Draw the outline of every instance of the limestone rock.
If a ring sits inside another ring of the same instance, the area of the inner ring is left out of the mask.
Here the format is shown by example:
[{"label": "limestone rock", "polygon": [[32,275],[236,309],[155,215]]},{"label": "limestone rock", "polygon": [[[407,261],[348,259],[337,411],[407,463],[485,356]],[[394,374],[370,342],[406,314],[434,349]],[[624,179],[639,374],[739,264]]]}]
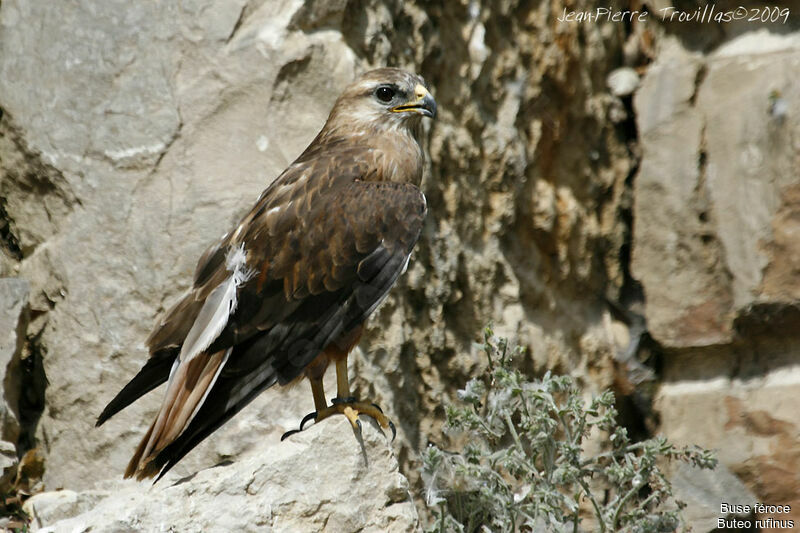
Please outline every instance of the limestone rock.
[{"label": "limestone rock", "polygon": [[649,68],[635,99],[644,158],[635,185],[634,275],[642,282],[647,296],[646,313],[651,334],[667,347],[705,346],[733,341],[734,321],[761,305],[794,302],[800,297],[793,260],[800,256],[793,235],[797,229],[798,195],[796,149],[792,140],[800,128],[798,117],[783,115],[780,109],[800,106],[800,89],[784,75],[800,67],[800,44],[791,34],[781,39],[759,31],[742,35],[705,58],[684,48],[679,38],[666,38],[657,61]]},{"label": "limestone rock", "polygon": [[17,470],[19,463],[17,456],[15,444],[7,441],[0,441],[0,488],[3,492],[8,493],[13,485],[16,478]]},{"label": "limestone rock", "polygon": [[107,491],[97,490],[78,492],[66,490],[47,492],[40,492],[26,502],[23,510],[34,519],[34,527],[40,527],[44,524],[52,524],[63,519],[76,516],[91,510],[100,502],[109,497],[111,493]]},{"label": "limestone rock", "polygon": [[627,67],[621,67],[611,72],[608,76],[606,80],[610,90],[616,96],[629,96],[636,90],[639,84],[639,75],[633,68]]},{"label": "limestone rock", "polygon": [[643,157],[635,183],[633,274],[642,282],[646,296],[645,312],[650,334],[666,349],[662,381],[655,404],[661,420],[661,431],[673,441],[716,449],[722,463],[748,487],[759,502],[792,506],[795,523],[800,522],[798,425],[795,406],[800,399],[800,372],[797,367],[800,315],[797,268],[800,201],[797,173],[797,136],[800,131],[800,117],[788,110],[800,107],[800,89],[787,75],[800,67],[800,33],[796,28],[781,35],[759,29],[730,37],[706,55],[697,51],[690,36],[672,35],[661,41],[661,52],[644,77],[635,100]]},{"label": "limestone rock", "polygon": [[705,470],[693,467],[681,461],[672,464],[672,472],[670,479],[673,485],[673,497],[687,504],[682,514],[686,524],[691,526],[693,531],[702,532],[711,532],[716,530],[718,525],[718,518],[725,518],[727,513],[721,513],[721,503],[727,503],[733,505],[747,505],[751,507],[758,501],[756,497],[724,464],[720,464],[713,470]]},{"label": "limestone rock", "polygon": [[[49,384],[38,436],[47,446],[46,488],[89,489],[104,472],[120,472],[153,416],[161,391],[155,391],[95,431],[93,419],[147,359],[142,344],[160,311],[172,304],[189,284],[195,261],[209,243],[223,234],[316,134],[339,91],[360,71],[383,65],[402,65],[425,76],[439,104],[440,115],[424,136],[431,162],[423,187],[431,212],[408,271],[373,320],[350,364],[356,394],[376,400],[397,423],[401,462],[411,477],[417,469],[418,452],[430,438],[441,438],[442,406],[484,362],[472,345],[489,319],[531,348],[531,367],[570,370],[608,383],[615,346],[604,298],[617,298],[625,273],[618,260],[626,225],[618,216],[631,166],[627,142],[605,117],[618,100],[607,92],[603,75],[616,67],[625,38],[615,24],[554,26],[550,4],[509,0],[486,3],[379,0],[326,2],[311,0],[199,0],[137,4],[116,0],[84,0],[56,5],[46,0],[4,0],[0,5],[0,167],[7,177],[0,186],[8,232],[15,242],[7,269],[31,282],[31,306]],[[286,391],[269,390],[178,465],[183,475],[234,456],[290,428],[313,406],[306,385]]]},{"label": "limestone rock", "polygon": [[[791,505],[793,512],[788,518],[800,521],[800,478],[797,466],[800,462],[800,445],[796,437],[800,429],[796,415],[796,406],[800,400],[800,370],[794,362],[800,343],[796,340],[775,339],[752,343],[733,350],[720,348],[679,355],[668,362],[665,384],[661,388],[656,404],[662,419],[662,432],[675,442],[686,445],[695,444],[716,450],[719,460],[752,491],[758,501],[768,504]],[[741,366],[736,374],[720,376],[717,369],[727,367],[732,374],[730,360]]]},{"label": "limestone rock", "polygon": [[154,487],[147,483],[121,482],[105,488],[78,493],[68,490],[38,494],[25,502],[25,509],[34,519],[34,529],[43,532],[74,531],[247,531],[282,532],[309,531],[332,532],[351,531],[404,533],[419,529],[417,514],[409,493],[407,480],[400,473],[387,436],[373,422],[363,420],[361,438],[357,437],[344,417],[336,416],[282,441],[266,439],[244,456],[233,462],[206,469],[184,479],[170,473]]},{"label": "limestone rock", "polygon": [[0,490],[7,490],[16,473],[16,446],[20,433],[20,420],[18,409],[22,383],[21,356],[27,322],[27,305],[30,286],[25,280],[10,278],[0,278],[0,390],[2,394],[0,399],[0,445],[2,458],[0,462]]}]

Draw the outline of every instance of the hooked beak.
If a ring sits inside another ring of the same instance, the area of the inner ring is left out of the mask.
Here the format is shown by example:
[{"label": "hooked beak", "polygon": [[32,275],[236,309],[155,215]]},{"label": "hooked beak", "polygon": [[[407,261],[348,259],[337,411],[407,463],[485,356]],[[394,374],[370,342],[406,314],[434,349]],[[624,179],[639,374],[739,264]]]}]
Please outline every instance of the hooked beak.
[{"label": "hooked beak", "polygon": [[425,87],[419,84],[415,87],[414,98],[408,102],[390,109],[394,112],[414,112],[428,117],[435,118],[437,105],[434,99]]}]

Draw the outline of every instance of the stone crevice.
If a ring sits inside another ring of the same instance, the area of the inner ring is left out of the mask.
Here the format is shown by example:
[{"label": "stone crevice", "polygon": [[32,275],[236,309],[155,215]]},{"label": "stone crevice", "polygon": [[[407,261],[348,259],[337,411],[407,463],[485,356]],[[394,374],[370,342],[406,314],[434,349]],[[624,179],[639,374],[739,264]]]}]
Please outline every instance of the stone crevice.
[{"label": "stone crevice", "polygon": [[6,208],[7,200],[4,198],[0,198],[0,245],[2,248],[2,252],[13,260],[18,262],[22,260],[24,256],[20,247],[19,238],[15,233],[13,220],[9,215]]}]

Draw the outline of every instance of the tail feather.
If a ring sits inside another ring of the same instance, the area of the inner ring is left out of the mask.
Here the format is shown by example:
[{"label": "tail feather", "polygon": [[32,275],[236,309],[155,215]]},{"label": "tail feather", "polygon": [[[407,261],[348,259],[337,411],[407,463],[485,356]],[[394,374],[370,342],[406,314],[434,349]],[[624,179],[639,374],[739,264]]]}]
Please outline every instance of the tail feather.
[{"label": "tail feather", "polygon": [[173,362],[178,352],[174,349],[154,353],[134,378],[112,399],[99,416],[96,422],[96,427],[100,426],[117,413],[144,395],[167,381]]},{"label": "tail feather", "polygon": [[207,437],[253,400],[259,393],[275,384],[279,380],[271,357],[264,357],[263,338],[261,342],[254,342],[234,348],[227,363],[207,392],[206,396],[196,409],[185,428],[171,441],[162,448],[157,447],[148,454],[144,454],[146,440],[152,440],[152,434],[148,432],[130,464],[135,466],[126,473],[126,478],[135,475],[139,480],[158,475],[157,481],[182,458]]},{"label": "tail feather", "polygon": [[220,353],[223,353],[222,360],[218,363],[214,361],[202,369],[198,375],[189,377],[190,384],[181,389],[181,393],[172,407],[166,424],[170,429],[156,445],[172,442],[183,431],[205,401],[230,354],[231,348],[224,352],[219,352],[212,357],[216,358]]},{"label": "tail feather", "polygon": [[125,472],[125,478],[135,476],[139,479],[155,475],[158,471],[149,467],[153,457],[178,438],[194,418],[213,388],[230,354],[231,348],[211,354],[204,354],[184,363],[178,364],[168,386],[165,397],[158,414],[140,443]]},{"label": "tail feather", "polygon": [[238,290],[254,273],[246,267],[246,254],[242,248],[234,248],[229,251],[227,261],[227,267],[231,274],[228,279],[221,283],[209,294],[195,319],[193,324],[182,344],[179,358],[183,362],[187,362],[205,351],[214,341],[227,325],[230,315],[234,313],[238,304]]},{"label": "tail feather", "polygon": [[147,432],[142,439],[136,449],[133,456],[127,466],[124,474],[124,478],[130,478],[137,474],[137,479],[141,480],[144,477],[150,477],[155,474],[143,474],[143,468],[141,468],[142,459],[145,448],[149,442],[155,426],[155,420],[150,426]]},{"label": "tail feather", "polygon": [[221,377],[219,385],[213,389],[193,420],[182,434],[153,458],[140,478],[151,477],[158,473],[155,483],[196,446],[241,410],[262,392],[276,383],[278,378],[270,362],[266,361],[258,370],[248,375],[248,379],[241,381],[241,376]]}]

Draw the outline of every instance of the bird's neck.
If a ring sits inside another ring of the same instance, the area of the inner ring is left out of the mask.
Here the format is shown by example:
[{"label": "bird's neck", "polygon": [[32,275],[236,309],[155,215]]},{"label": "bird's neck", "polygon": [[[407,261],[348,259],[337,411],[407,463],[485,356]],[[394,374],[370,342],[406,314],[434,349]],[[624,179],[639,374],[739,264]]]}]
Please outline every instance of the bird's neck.
[{"label": "bird's neck", "polygon": [[354,134],[350,131],[324,130],[319,134],[312,147],[318,142],[322,145],[338,145],[360,151],[362,159],[371,163],[367,166],[376,171],[364,176],[365,180],[404,182],[419,185],[422,179],[424,164],[424,158],[423,151],[418,141],[418,135],[409,128],[387,128],[379,131],[369,130]]},{"label": "bird's neck", "polygon": [[365,144],[370,147],[375,155],[375,165],[382,170],[377,174],[385,181],[408,182],[419,185],[422,179],[424,160],[423,152],[416,136],[407,129],[364,138]]}]

